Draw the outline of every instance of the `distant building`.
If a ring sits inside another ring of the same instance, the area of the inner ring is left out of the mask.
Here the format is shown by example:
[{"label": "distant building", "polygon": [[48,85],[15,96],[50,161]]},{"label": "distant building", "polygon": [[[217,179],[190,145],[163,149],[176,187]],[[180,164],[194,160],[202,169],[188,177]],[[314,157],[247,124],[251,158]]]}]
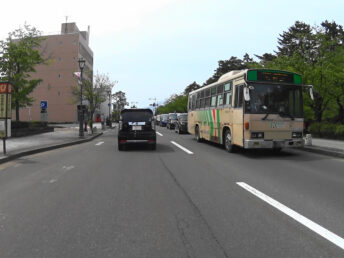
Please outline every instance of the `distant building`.
[{"label": "distant building", "polygon": [[89,39],[90,31],[80,31],[75,23],[63,23],[61,26],[61,34],[44,36],[46,39],[42,42],[40,51],[45,59],[49,58],[49,65],[42,65],[36,66],[36,72],[32,77],[44,80],[34,90],[31,95],[35,100],[32,106],[20,109],[20,121],[41,120],[40,105],[41,101],[47,101],[48,122],[77,122],[77,107],[78,103],[73,102],[73,98],[70,87],[78,85],[78,81],[74,73],[79,71],[78,59],[82,57],[86,60],[84,73],[86,69],[93,71],[93,52],[89,46]]}]

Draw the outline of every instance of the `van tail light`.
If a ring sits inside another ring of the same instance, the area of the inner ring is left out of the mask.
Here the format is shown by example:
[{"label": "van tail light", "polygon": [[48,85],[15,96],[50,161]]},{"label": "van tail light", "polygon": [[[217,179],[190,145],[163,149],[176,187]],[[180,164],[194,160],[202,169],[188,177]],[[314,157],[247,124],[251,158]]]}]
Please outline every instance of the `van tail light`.
[{"label": "van tail light", "polygon": [[152,140],[148,140],[148,143],[154,143],[156,141]]},{"label": "van tail light", "polygon": [[126,143],[126,140],[120,140],[120,143]]},{"label": "van tail light", "polygon": [[249,130],[249,122],[245,122],[244,124],[244,128],[247,130]]}]

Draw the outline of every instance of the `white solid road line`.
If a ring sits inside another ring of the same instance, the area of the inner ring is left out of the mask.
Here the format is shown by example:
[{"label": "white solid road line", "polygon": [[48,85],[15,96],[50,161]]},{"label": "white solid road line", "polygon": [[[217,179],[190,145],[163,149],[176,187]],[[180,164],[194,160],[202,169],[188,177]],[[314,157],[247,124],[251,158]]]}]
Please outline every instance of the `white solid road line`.
[{"label": "white solid road line", "polygon": [[105,142],[98,142],[98,143],[94,145],[99,146],[103,144]]},{"label": "white solid road line", "polygon": [[159,136],[163,136],[164,135],[158,132],[155,133],[159,135]]},{"label": "white solid road line", "polygon": [[184,151],[189,154],[193,154],[194,153],[184,147],[173,141],[170,142],[173,144]]},{"label": "white solid road line", "polygon": [[271,205],[282,212],[289,216],[308,228],[326,239],[341,248],[344,249],[344,239],[328,230],[316,223],[312,221],[300,214],[291,209],[275,200],[254,188],[243,182],[237,182],[237,184],[254,195]]}]

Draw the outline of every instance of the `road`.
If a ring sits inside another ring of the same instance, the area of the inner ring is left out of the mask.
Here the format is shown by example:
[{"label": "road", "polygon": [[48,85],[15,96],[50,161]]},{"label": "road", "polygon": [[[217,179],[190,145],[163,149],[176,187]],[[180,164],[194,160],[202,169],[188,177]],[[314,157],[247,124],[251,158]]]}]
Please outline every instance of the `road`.
[{"label": "road", "polygon": [[287,150],[277,154],[266,151],[241,151],[231,154],[215,144],[197,143],[190,134],[180,135],[158,126],[158,143],[156,152],[139,146],[120,153],[117,149],[116,130],[110,130],[92,142],[30,156],[0,165],[0,257],[343,257],[344,218],[344,160],[296,150]]}]

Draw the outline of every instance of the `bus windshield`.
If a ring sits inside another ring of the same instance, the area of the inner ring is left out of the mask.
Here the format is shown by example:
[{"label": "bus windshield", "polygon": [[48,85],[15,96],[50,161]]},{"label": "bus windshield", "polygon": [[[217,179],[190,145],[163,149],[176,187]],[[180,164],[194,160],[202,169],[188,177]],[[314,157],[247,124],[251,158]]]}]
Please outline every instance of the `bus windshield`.
[{"label": "bus windshield", "polygon": [[301,86],[289,85],[281,85],[259,84],[249,84],[250,94],[250,101],[246,103],[245,110],[246,113],[257,114],[278,114],[284,117],[303,117],[303,113],[302,94]]}]

